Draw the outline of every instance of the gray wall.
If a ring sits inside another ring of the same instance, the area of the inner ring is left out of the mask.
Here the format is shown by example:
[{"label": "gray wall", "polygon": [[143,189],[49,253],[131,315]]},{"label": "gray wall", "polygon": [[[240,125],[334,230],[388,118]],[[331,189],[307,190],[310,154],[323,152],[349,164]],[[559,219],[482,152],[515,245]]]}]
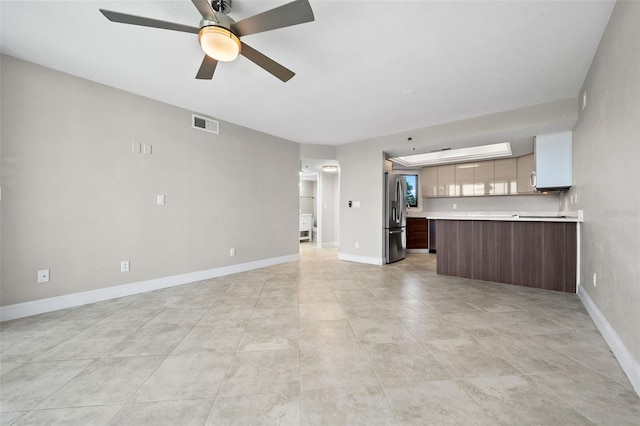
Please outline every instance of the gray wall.
[{"label": "gray wall", "polygon": [[300,144],[300,159],[336,159],[336,146],[332,145]]},{"label": "gray wall", "polygon": [[[431,147],[435,149],[445,146],[458,147],[470,146],[522,138],[530,138],[536,135],[572,129],[578,116],[576,99],[566,99],[539,105],[418,129],[400,134],[395,134],[338,146],[337,155],[341,167],[340,184],[340,253],[349,256],[362,256],[381,261],[383,254],[383,177],[385,153],[393,152],[397,155],[408,155],[412,150],[407,145],[407,137],[413,137],[413,144],[422,148]],[[361,208],[347,208],[348,200],[361,201]],[[359,242],[360,247],[356,250],[354,242]],[[521,207],[515,210],[526,210]]]},{"label": "gray wall", "polygon": [[[191,112],[2,55],[2,131],[2,193],[1,210],[2,268],[1,272],[2,306],[10,304],[253,261],[297,254],[298,176],[300,154],[298,144],[224,122],[220,122],[220,136],[190,128]],[[135,141],[153,145],[153,155],[133,154],[131,145]],[[51,283],[36,284],[37,269],[51,269]],[[120,273],[121,260],[130,260],[130,273]],[[156,206],[156,194],[166,195],[166,206]],[[228,256],[231,247],[238,249],[236,258]]]},{"label": "gray wall", "polygon": [[[362,143],[353,143],[338,146],[338,157],[340,164],[340,195],[339,216],[340,228],[339,232],[340,240],[339,253],[376,259],[381,259],[383,255],[383,178],[384,156],[382,151],[374,146],[370,147]],[[349,201],[360,201],[360,207],[348,207]],[[359,247],[355,248],[357,242]]]},{"label": "gray wall", "polygon": [[[615,7],[580,94],[587,91],[587,106],[581,113],[573,134],[573,179],[575,185],[566,197],[571,208],[583,209],[585,220],[582,229],[582,286],[617,334],[636,361],[640,363],[640,104],[640,3],[635,1],[618,1]],[[597,288],[592,283],[593,272],[597,273]],[[578,198],[578,204],[569,202],[576,194]]]}]

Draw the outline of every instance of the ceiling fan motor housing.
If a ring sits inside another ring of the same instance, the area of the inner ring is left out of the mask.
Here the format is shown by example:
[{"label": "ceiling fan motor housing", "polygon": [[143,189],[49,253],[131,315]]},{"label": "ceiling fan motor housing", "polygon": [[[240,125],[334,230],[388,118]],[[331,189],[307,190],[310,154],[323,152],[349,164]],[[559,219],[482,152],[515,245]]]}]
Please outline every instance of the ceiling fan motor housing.
[{"label": "ceiling fan motor housing", "polygon": [[211,5],[215,12],[220,12],[224,14],[227,14],[231,12],[232,0],[212,0]]}]

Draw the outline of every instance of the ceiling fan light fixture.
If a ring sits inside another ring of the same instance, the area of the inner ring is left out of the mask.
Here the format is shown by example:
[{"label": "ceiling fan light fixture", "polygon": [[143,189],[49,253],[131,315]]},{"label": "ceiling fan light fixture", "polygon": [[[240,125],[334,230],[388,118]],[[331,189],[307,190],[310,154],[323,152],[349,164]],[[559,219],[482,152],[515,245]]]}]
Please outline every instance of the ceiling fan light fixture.
[{"label": "ceiling fan light fixture", "polygon": [[205,26],[200,29],[199,34],[199,42],[205,54],[218,61],[227,62],[235,60],[240,53],[241,43],[238,37],[226,28],[218,26]]}]

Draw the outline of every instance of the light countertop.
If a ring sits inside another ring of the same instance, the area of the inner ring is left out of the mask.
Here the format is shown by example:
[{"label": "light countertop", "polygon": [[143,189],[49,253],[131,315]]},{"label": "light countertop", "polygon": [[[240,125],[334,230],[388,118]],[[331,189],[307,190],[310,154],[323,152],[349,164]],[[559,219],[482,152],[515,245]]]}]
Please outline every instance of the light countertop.
[{"label": "light countertop", "polygon": [[518,221],[541,222],[583,222],[583,210],[573,211],[558,212],[546,211],[500,211],[490,212],[480,211],[454,212],[450,211],[444,212],[435,212],[413,211],[409,210],[408,215],[409,218],[414,217],[421,218],[447,220],[480,220],[503,221]]}]

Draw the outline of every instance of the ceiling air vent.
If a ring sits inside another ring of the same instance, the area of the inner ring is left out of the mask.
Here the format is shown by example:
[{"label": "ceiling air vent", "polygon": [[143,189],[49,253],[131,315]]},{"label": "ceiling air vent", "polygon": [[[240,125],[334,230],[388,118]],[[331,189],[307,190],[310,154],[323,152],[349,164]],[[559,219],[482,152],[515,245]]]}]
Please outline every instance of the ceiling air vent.
[{"label": "ceiling air vent", "polygon": [[199,116],[192,114],[192,127],[198,129],[202,130],[216,134],[219,134],[219,122],[205,117]]}]

